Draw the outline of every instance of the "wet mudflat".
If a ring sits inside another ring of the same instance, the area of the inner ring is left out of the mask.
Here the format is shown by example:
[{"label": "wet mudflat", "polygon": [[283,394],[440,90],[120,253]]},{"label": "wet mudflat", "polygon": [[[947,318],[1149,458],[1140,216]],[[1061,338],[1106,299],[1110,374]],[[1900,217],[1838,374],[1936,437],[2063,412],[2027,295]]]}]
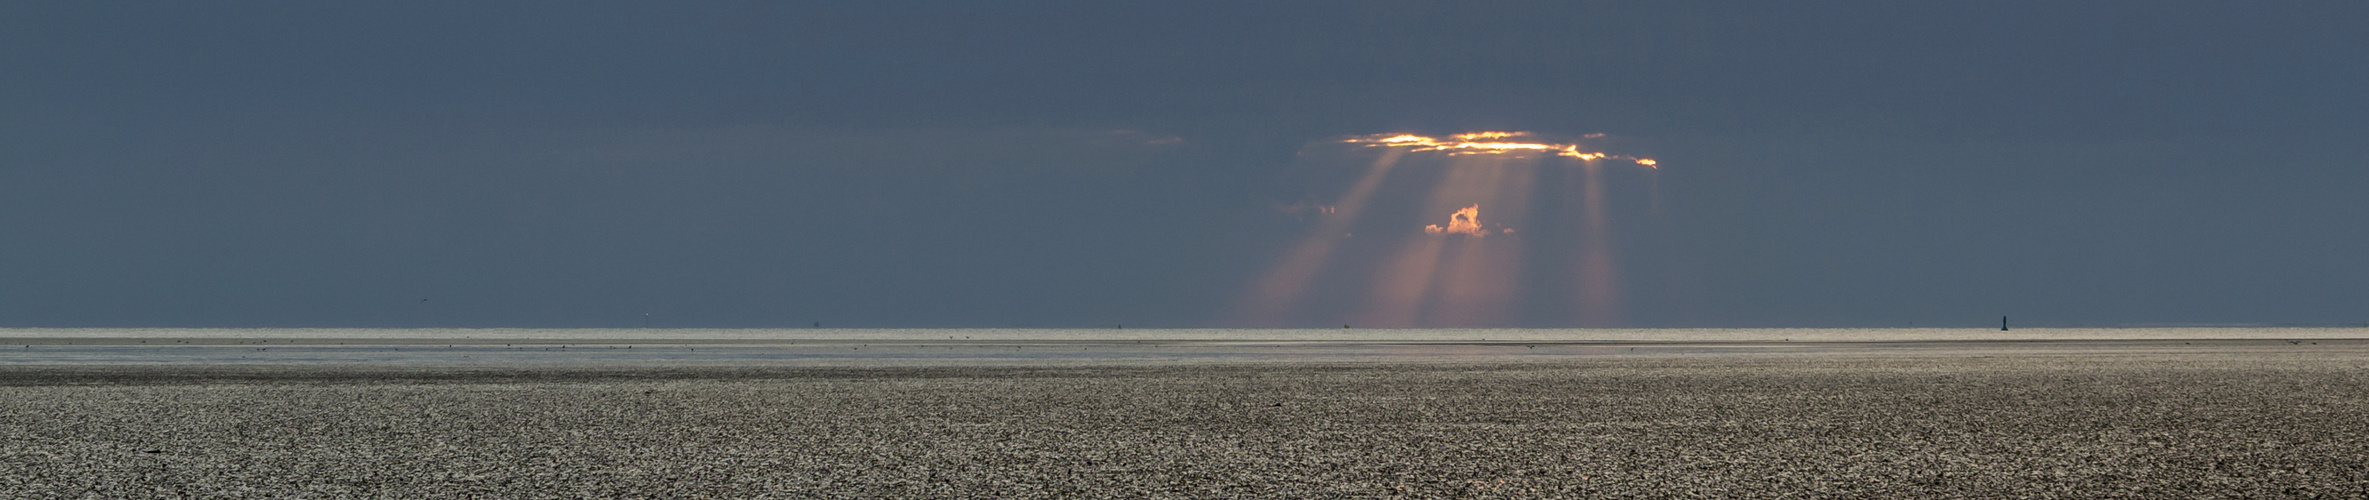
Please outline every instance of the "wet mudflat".
[{"label": "wet mudflat", "polygon": [[0,497],[701,497],[862,498],[901,497],[1976,497],[2359,497],[2369,484],[2369,354],[2360,346],[2279,345],[2240,349],[2016,352],[1920,350],[1802,355],[1602,356],[1473,363],[1192,364],[1155,366],[948,366],[885,368],[593,366],[431,367],[336,365],[191,366],[187,365],[0,366]]}]

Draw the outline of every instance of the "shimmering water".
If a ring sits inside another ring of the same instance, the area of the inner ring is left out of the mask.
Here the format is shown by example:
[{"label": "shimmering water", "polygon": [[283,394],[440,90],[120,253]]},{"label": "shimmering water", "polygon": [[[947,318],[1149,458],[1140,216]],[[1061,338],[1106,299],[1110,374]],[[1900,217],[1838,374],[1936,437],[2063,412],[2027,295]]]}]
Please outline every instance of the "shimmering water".
[{"label": "shimmering water", "polygon": [[2225,328],[1995,329],[1208,329],[1113,329],[0,329],[0,364],[101,364],[146,363],[238,364],[311,363],[502,365],[513,364],[740,364],[846,366],[964,364],[1265,362],[1551,360],[1563,357],[1758,354],[1875,354],[1905,352],[2013,355],[2103,349],[2179,350],[2369,344],[2369,328]]}]

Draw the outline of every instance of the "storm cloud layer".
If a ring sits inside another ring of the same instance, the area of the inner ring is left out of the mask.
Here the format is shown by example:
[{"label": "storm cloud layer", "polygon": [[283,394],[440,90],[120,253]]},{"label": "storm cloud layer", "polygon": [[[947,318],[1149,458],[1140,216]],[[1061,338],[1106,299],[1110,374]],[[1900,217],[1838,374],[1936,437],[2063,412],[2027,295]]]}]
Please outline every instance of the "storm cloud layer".
[{"label": "storm cloud layer", "polygon": [[[1622,238],[1618,326],[1979,326],[2007,313],[2036,326],[2156,323],[2362,324],[2369,234],[2359,229],[2369,165],[2369,32],[2359,27],[2369,7],[2339,2],[1994,2],[1939,5],[1870,1],[1796,4],[1623,2],[856,3],[675,2],[657,6],[482,3],[168,5],[124,2],[18,3],[0,12],[0,326],[972,326],[1231,326],[1247,295],[1309,232],[1310,219],[1276,209],[1310,201],[1294,179],[1312,145],[1355,135],[1513,130],[1619,139],[1618,153],[1656,159],[1654,221],[1607,221]],[[1521,222],[1483,203],[1479,224],[1541,239],[1586,222],[1558,217]],[[1505,316],[1513,327],[1597,325],[1552,311]],[[1344,316],[1315,306],[1284,315],[1286,326],[1336,326]],[[1525,270],[1565,273],[1591,264],[1569,253]],[[1444,210],[1407,229],[1454,224]]]}]

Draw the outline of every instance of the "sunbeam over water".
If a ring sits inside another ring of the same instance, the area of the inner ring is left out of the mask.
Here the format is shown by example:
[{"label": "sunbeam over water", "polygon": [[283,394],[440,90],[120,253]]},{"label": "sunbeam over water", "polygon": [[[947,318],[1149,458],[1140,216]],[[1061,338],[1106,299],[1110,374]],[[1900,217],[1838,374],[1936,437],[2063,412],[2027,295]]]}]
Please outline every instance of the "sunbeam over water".
[{"label": "sunbeam over water", "polygon": [[[1308,196],[1288,206],[1321,206],[1295,243],[1239,299],[1234,320],[1251,325],[1274,326],[1348,324],[1387,328],[1535,326],[1552,325],[1616,326],[1622,324],[1621,286],[1615,223],[1648,224],[1652,219],[1623,217],[1610,211],[1612,196],[1630,196],[1658,204],[1657,161],[1587,149],[1584,142],[1604,140],[1603,134],[1590,134],[1564,143],[1530,132],[1484,131],[1434,137],[1412,134],[1374,134],[1314,143],[1302,152],[1300,165]],[[1640,180],[1605,175],[1606,160],[1621,160]],[[1363,297],[1363,301],[1310,301],[1310,295]],[[1560,270],[1577,274],[1566,279],[1544,277]],[[1352,177],[1347,165],[1368,165]],[[1370,163],[1359,159],[1380,152]]]}]

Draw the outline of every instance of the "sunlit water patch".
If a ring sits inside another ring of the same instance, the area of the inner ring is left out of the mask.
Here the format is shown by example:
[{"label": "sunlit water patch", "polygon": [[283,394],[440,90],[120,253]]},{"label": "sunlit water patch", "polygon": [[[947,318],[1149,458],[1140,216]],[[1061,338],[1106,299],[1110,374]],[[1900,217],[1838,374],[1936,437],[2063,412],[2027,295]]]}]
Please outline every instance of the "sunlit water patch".
[{"label": "sunlit water patch", "polygon": [[1388,329],[1375,330],[1115,329],[120,329],[0,329],[0,364],[439,364],[462,365],[573,364],[685,364],[834,365],[1389,361],[1393,362],[1579,359],[1585,357],[1757,354],[1832,354],[2000,350],[2019,352],[2111,348],[2294,347],[2354,345],[2369,337],[2364,328],[2178,328],[1981,330],[1955,329]]}]

